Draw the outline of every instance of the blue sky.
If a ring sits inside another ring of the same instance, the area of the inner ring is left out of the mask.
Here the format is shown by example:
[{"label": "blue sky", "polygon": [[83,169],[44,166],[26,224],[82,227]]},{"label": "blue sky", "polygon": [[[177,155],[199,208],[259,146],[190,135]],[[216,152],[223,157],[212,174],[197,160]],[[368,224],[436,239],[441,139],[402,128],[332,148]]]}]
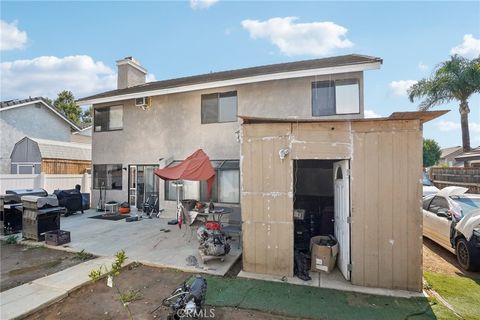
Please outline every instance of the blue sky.
[{"label": "blue sky", "polygon": [[[384,64],[380,70],[367,71],[365,75],[365,110],[385,117],[396,111],[416,110],[417,104],[408,101],[403,89],[413,81],[428,76],[439,62],[448,58],[452,51],[471,57],[480,54],[480,2],[256,2],[204,1],[198,0],[193,4],[189,2],[1,2],[2,37],[1,66],[1,99],[6,99],[40,95],[55,98],[55,93],[65,88],[73,91],[77,98],[115,88],[115,60],[132,55],[150,72],[149,78],[158,80],[222,70],[352,53],[367,54],[384,58]],[[438,141],[442,147],[461,145],[458,105],[453,102],[436,109],[451,109],[451,113],[424,125],[424,136]],[[476,95],[470,99],[470,117],[472,146],[480,145],[480,96]],[[301,40],[314,41],[311,47]]]}]

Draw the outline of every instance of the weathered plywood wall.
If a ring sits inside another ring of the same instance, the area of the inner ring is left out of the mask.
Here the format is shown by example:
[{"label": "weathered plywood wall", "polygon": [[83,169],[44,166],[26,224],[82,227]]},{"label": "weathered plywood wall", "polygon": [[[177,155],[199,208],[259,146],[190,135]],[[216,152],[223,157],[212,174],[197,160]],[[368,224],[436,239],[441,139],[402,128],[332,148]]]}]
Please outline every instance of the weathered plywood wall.
[{"label": "weathered plywood wall", "polygon": [[[421,190],[420,179],[421,175],[422,137],[419,120],[385,121],[348,122],[243,124],[241,156],[242,188],[241,198],[243,227],[243,267],[245,271],[289,276],[293,275],[293,159],[351,159],[351,213],[352,217],[351,234],[352,284],[367,286],[421,291],[422,245],[422,221],[420,208]],[[285,160],[280,160],[278,150],[289,147],[290,153]]]},{"label": "weathered plywood wall", "polygon": [[422,138],[419,121],[389,121],[372,126],[367,122],[352,122],[354,152],[351,161],[352,222],[351,235],[352,283],[365,286],[420,291],[422,275],[422,226],[421,203]]},{"label": "weathered plywood wall", "polygon": [[88,168],[91,168],[91,161],[75,160],[50,159],[42,159],[42,165],[41,169],[43,173],[50,174],[81,174],[85,173]]},{"label": "weathered plywood wall", "polygon": [[293,225],[292,214],[293,202],[292,191],[293,187],[291,162],[287,160],[281,161],[278,155],[278,150],[289,147],[290,124],[271,124],[267,126],[244,126],[243,131],[244,137],[241,150],[242,154],[241,158],[242,186],[241,194],[243,246],[243,267],[245,271],[289,276],[293,275]]}]

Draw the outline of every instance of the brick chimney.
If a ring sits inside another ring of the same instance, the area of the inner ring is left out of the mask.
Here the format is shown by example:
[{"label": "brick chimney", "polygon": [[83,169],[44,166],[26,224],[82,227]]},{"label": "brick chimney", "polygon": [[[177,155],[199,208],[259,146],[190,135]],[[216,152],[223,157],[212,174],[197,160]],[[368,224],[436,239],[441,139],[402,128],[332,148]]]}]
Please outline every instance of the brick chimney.
[{"label": "brick chimney", "polygon": [[146,82],[146,78],[147,70],[141,66],[137,60],[130,56],[120,60],[116,61],[118,72],[117,85],[117,89],[122,89],[134,86],[143,84]]}]

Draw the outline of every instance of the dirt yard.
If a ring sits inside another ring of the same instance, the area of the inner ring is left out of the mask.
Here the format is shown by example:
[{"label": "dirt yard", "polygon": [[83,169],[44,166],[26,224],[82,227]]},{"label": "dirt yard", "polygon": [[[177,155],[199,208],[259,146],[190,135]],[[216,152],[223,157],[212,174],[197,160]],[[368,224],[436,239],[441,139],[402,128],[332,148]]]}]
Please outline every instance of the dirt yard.
[{"label": "dirt yard", "polygon": [[32,247],[16,244],[6,244],[2,241],[0,245],[1,257],[1,272],[0,291],[4,291],[39,278],[55,273],[82,262],[83,261],[78,254],[40,247]]},{"label": "dirt yard", "polygon": [[[154,268],[141,265],[126,267],[114,281],[121,291],[132,290],[138,290],[142,299],[132,302],[128,305],[134,319],[166,319],[168,312],[167,308],[161,307],[154,311],[161,303],[162,299],[168,296],[175,288],[192,275],[175,270]],[[94,283],[87,285],[70,294],[67,298],[26,318],[32,320],[47,319],[129,319],[128,313],[118,300],[118,295],[114,289],[107,287],[105,278]],[[214,308],[215,319],[230,319],[234,320],[253,319],[266,319],[281,320],[294,319],[255,311],[226,308]]]},{"label": "dirt yard", "polygon": [[470,272],[462,270],[459,265],[454,254],[450,252],[436,243],[429,239],[424,237],[423,240],[423,267],[424,271],[448,274],[455,275],[472,277],[473,278],[480,279],[480,273],[476,272]]}]

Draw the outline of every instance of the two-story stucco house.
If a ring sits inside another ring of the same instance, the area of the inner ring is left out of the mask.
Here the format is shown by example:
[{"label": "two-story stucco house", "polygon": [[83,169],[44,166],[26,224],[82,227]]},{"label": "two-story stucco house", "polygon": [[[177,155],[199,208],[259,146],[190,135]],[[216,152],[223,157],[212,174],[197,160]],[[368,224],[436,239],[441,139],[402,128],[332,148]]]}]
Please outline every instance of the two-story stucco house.
[{"label": "two-story stucco house", "polygon": [[69,143],[71,140],[72,132],[80,131],[80,128],[63,114],[41,97],[37,97],[20,100],[1,101],[0,106],[0,130],[1,134],[0,143],[0,173],[6,174],[13,173],[40,173],[41,169],[41,164],[36,162],[21,161],[12,165],[11,156],[13,150],[16,143],[26,137],[48,140],[54,142],[64,142]]},{"label": "two-story stucco house", "polygon": [[[308,251],[310,238],[317,235],[334,234],[339,242],[338,266],[345,279],[356,285],[421,291],[422,261],[420,194],[422,124],[445,112],[417,112],[395,113],[388,118],[364,119],[364,71],[381,68],[381,58],[359,55],[334,57],[262,66],[145,83],[146,70],[131,57],[118,61],[118,89],[79,99],[79,104],[93,104],[94,112],[92,160],[93,164],[93,206],[99,201],[100,188],[106,189],[104,201],[127,201],[138,208],[152,194],[158,195],[166,215],[175,216],[175,188],[154,176],[154,168],[174,165],[201,147],[208,155],[217,172],[212,197],[215,202],[241,210],[244,271],[282,276],[293,276],[294,251]],[[206,186],[203,182],[183,181],[182,198],[206,200]]]},{"label": "two-story stucco house", "polygon": [[[93,204],[98,203],[99,189],[103,182],[106,188],[106,200],[128,201],[133,205],[141,205],[151,192],[160,192],[160,207],[174,209],[175,189],[153,178],[152,172],[156,166],[170,165],[172,161],[182,160],[197,149],[202,148],[214,162],[219,172],[213,195],[215,201],[220,203],[239,204],[240,200],[239,185],[240,175],[239,171],[240,147],[238,140],[240,121],[237,115],[256,117],[289,118],[331,118],[340,119],[363,118],[363,72],[372,69],[378,69],[383,61],[379,58],[357,55],[344,56],[248,68],[154,82],[145,84],[146,70],[130,57],[118,61],[118,89],[78,100],[80,104],[94,104],[94,114],[92,156],[93,164]],[[182,198],[198,198],[205,194],[203,183],[185,181]],[[323,93],[328,93],[325,99]]]}]

